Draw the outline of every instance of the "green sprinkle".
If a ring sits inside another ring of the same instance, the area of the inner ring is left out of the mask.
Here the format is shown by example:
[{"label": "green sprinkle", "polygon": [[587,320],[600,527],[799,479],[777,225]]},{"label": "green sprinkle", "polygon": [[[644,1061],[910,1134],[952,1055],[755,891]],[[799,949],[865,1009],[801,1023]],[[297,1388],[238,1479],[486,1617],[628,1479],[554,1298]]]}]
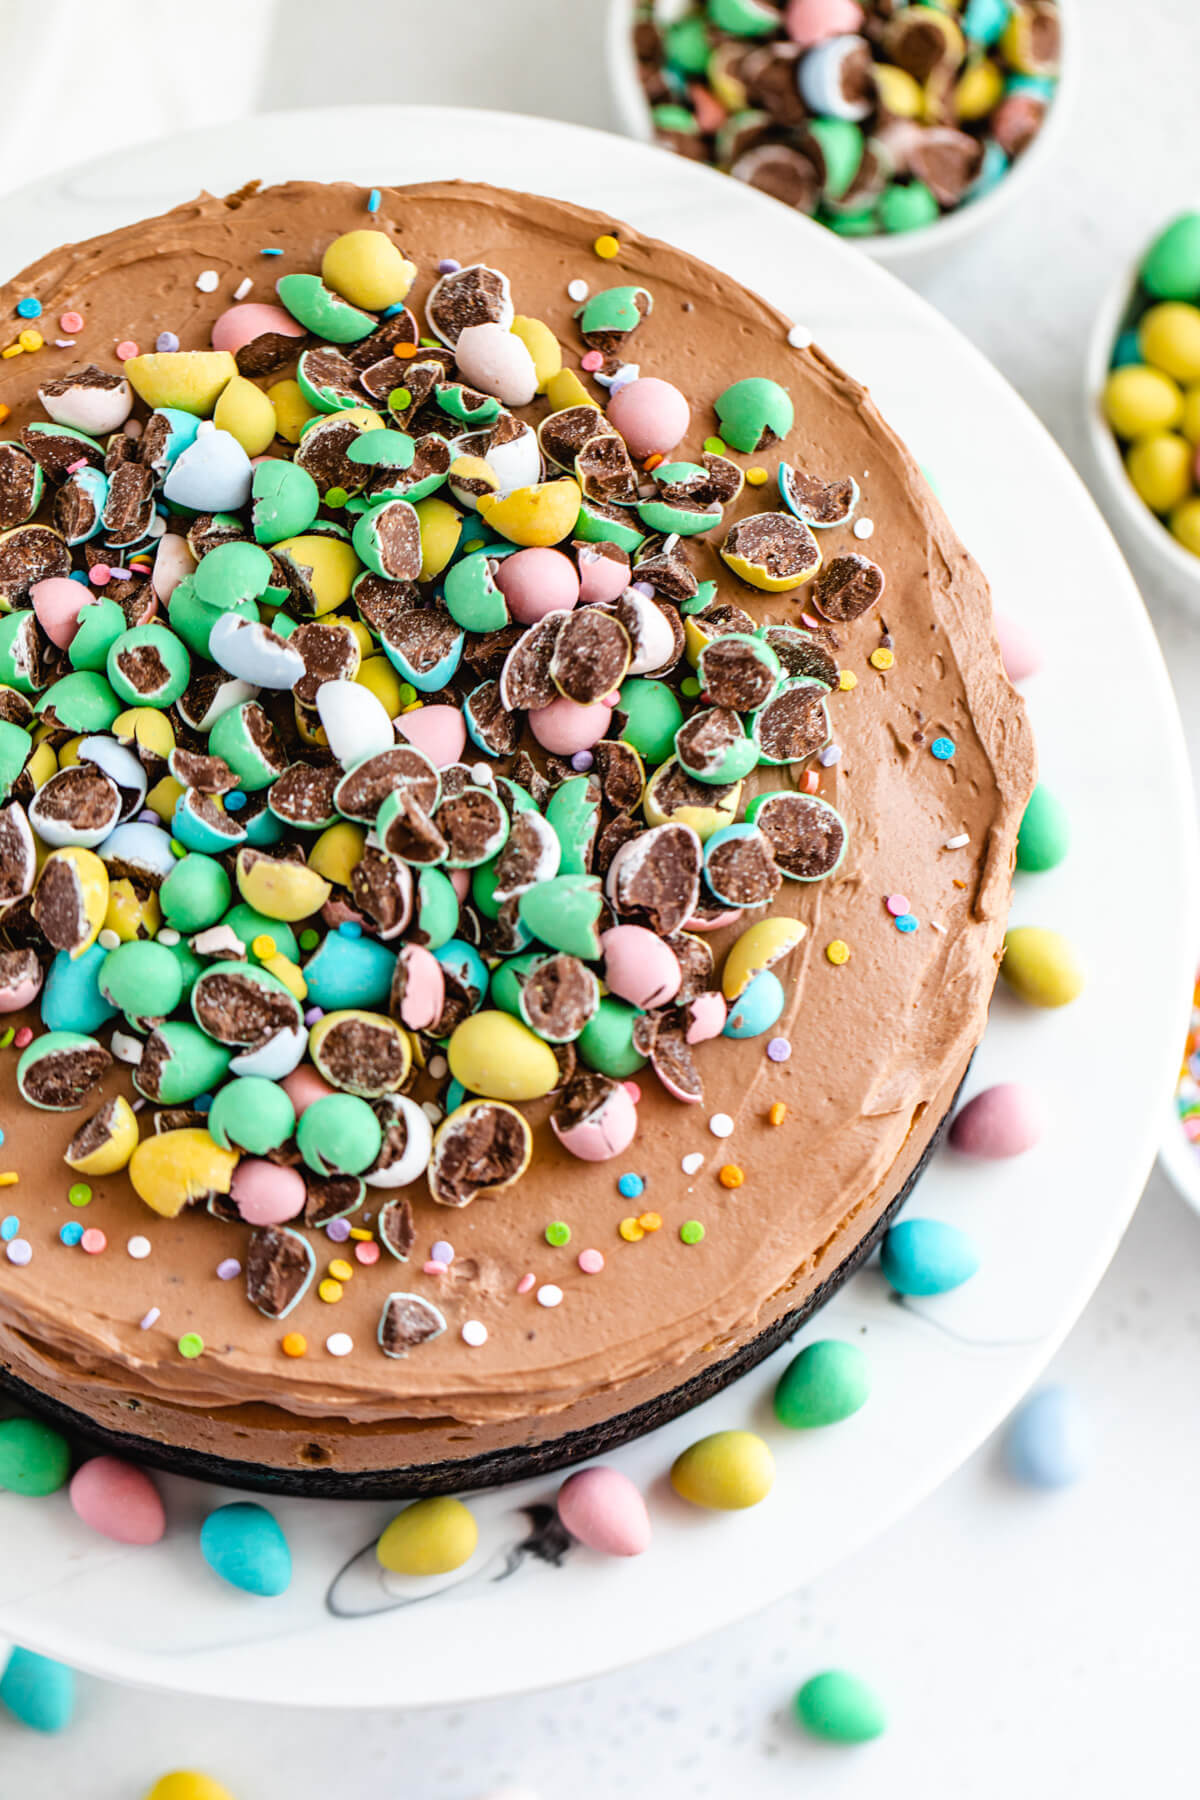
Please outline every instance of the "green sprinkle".
[{"label": "green sprinkle", "polygon": [[85,1183],[75,1183],[68,1190],[68,1199],[70,1204],[75,1207],[84,1207],[91,1203],[93,1192],[90,1186]]},{"label": "green sprinkle", "polygon": [[716,455],[727,455],[727,446],[724,440],[718,436],[711,436],[705,439],[703,447],[706,452]]},{"label": "green sprinkle", "polygon": [[679,1236],[682,1242],[688,1245],[698,1244],[705,1236],[705,1227],[699,1220],[686,1220],[679,1229]]},{"label": "green sprinkle", "polygon": [[302,950],[314,950],[321,941],[320,934],[310,927],[300,934],[299,943]]},{"label": "green sprinkle", "polygon": [[548,1244],[557,1247],[562,1247],[569,1243],[572,1234],[569,1225],[562,1221],[553,1221],[546,1227],[544,1235]]},{"label": "green sprinkle", "polygon": [[9,1025],[0,1037],[0,1049],[9,1047],[15,1036],[15,1027]]},{"label": "green sprinkle", "polygon": [[700,693],[700,681],[695,677],[685,677],[680,684],[680,691],[685,697],[692,698]]},{"label": "green sprinkle", "polygon": [[400,699],[402,707],[407,707],[413,704],[417,699],[417,689],[411,684],[406,682],[401,684],[400,693]]},{"label": "green sprinkle", "polygon": [[464,553],[473,553],[485,547],[485,540],[479,539],[472,539],[463,544],[462,549]]},{"label": "green sprinkle", "polygon": [[334,486],[327,491],[324,497],[326,505],[335,509],[344,507],[349,497],[347,490],[339,486]]},{"label": "green sprinkle", "polygon": [[442,347],[439,340],[431,337],[422,337],[419,341],[422,348],[437,348]]},{"label": "green sprinkle", "polygon": [[175,839],[171,839],[170,844],[171,851],[174,857],[181,859],[187,854],[186,847]]},{"label": "green sprinkle", "polygon": [[181,1336],[177,1344],[177,1348],[183,1357],[190,1360],[198,1358],[204,1350],[204,1342],[198,1333],[189,1332]]},{"label": "green sprinkle", "polygon": [[412,403],[412,396],[410,390],[405,387],[400,387],[391,391],[388,396],[388,408],[394,412],[401,412],[407,409]]}]

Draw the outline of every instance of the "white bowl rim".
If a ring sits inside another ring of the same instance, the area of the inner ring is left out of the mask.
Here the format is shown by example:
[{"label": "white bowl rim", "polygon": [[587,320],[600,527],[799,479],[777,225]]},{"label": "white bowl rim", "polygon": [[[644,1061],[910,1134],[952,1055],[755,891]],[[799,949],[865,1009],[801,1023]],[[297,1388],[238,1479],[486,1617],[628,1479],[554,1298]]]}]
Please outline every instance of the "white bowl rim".
[{"label": "white bowl rim", "polygon": [[[949,251],[980,228],[1021,192],[1061,138],[1077,89],[1079,55],[1075,47],[1081,35],[1082,9],[1076,0],[1057,0],[1063,23],[1063,42],[1071,51],[1063,56],[1055,92],[1042,126],[1030,147],[1008,169],[1003,179],[980,199],[912,232],[880,233],[845,238],[884,265],[897,265]],[[649,112],[631,51],[633,13],[638,0],[608,0],[606,47],[609,82],[625,134],[647,144],[654,142]]]}]

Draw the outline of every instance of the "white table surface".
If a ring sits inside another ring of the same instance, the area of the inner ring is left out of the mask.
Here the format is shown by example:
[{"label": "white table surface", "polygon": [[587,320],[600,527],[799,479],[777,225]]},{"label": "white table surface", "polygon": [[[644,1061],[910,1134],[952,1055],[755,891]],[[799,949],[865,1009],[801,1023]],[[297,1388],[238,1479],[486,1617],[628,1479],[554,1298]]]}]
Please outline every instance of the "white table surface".
[{"label": "white table surface", "polygon": [[[1078,1390],[1093,1417],[1098,1452],[1088,1481],[1058,1496],[1037,1496],[1009,1485],[987,1449],[919,1510],[811,1590],[690,1649],[582,1687],[464,1710],[315,1715],[146,1697],[87,1680],[71,1733],[46,1741],[0,1720],[0,1797],[19,1800],[136,1800],[167,1767],[199,1766],[224,1780],[237,1800],[391,1800],[470,1800],[500,1781],[520,1781],[548,1800],[568,1789],[579,1800],[745,1794],[758,1800],[954,1794],[956,1800],[1086,1792],[1091,1798],[1190,1792],[1200,1631],[1196,1611],[1200,1550],[1194,1519],[1200,1471],[1195,1399],[1200,1337],[1200,1224],[1157,1175],[1106,1280],[1050,1372]],[[101,133],[103,146],[257,107],[404,99],[507,106],[603,125],[611,121],[600,74],[599,0],[442,0],[435,12],[410,0],[357,0],[349,34],[312,0],[289,0],[285,9],[210,0],[198,37],[194,16],[135,0],[90,9],[68,0],[41,8],[21,47],[35,65],[39,40],[55,39],[58,116],[96,116],[96,92],[127,95]],[[1036,200],[922,288],[995,361],[1089,475],[1079,397],[1087,325],[1116,268],[1171,210],[1196,202],[1194,118],[1200,15],[1192,0],[1087,0],[1083,79],[1076,115]],[[812,1747],[786,1721],[788,1697],[806,1674],[834,1662],[868,1675],[890,1702],[893,1729],[878,1744],[850,1753]],[[1178,690],[1194,760],[1200,755],[1200,618],[1135,564]],[[24,81],[0,118],[0,181],[14,186],[80,154],[76,133],[34,130]],[[224,67],[250,44],[264,54],[258,83]],[[1097,1090],[1097,1131],[1115,1103],[1099,1067],[1078,1073]],[[190,79],[181,95],[171,61],[187,33]],[[331,30],[340,44],[332,83],[328,55]]]}]

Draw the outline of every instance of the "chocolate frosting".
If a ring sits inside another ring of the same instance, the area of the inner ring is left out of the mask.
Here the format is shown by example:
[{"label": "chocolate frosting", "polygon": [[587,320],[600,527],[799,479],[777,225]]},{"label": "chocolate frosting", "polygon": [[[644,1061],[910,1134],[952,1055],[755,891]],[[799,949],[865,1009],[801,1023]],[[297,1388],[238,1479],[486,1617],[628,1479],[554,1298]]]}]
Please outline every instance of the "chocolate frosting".
[{"label": "chocolate frosting", "polygon": [[[567,282],[644,284],[655,301],[626,354],[689,395],[693,424],[677,455],[699,459],[717,393],[738,376],[771,376],[791,392],[797,421],[785,442],[740,462],[768,468],[772,486],[745,489],[725,522],[772,504],[780,458],[826,481],[854,477],[875,534],[863,545],[846,525],[821,534],[825,558],[867,549],[887,574],[882,606],[837,630],[839,662],[858,682],[829,701],[841,761],[820,771],[820,791],[848,821],[851,848],[835,876],[813,886],[786,881],[769,910],[802,917],[809,935],[780,970],[789,999],[775,1033],[791,1041],[790,1060],[768,1061],[764,1039],[700,1045],[705,1104],[681,1106],[644,1072],[638,1138],[618,1163],[581,1164],[561,1149],[535,1105],[535,1162],[517,1188],[450,1213],[414,1186],[414,1260],[359,1267],[334,1306],[310,1293],[284,1327],[259,1315],[216,1265],[247,1254],[250,1229],[193,1211],[167,1222],[143,1207],[122,1176],[96,1180],[86,1213],[69,1207],[63,1149],[85,1114],[38,1114],[16,1097],[14,1052],[0,1052],[1,1163],[21,1177],[3,1196],[35,1253],[27,1268],[0,1261],[0,1357],[20,1378],[85,1410],[144,1407],[158,1432],[235,1456],[270,1457],[266,1425],[311,1419],[344,1441],[353,1460],[438,1460],[612,1416],[746,1342],[817,1283],[864,1235],[917,1160],[982,1032],[1004,932],[1017,827],[1035,778],[1026,711],[1002,671],[987,586],[910,457],[860,387],[816,348],[790,348],[785,317],[724,275],[628,226],[552,200],[455,182],[385,189],[373,218],[358,187],[297,183],[194,202],[91,241],[56,250],[0,289],[0,317],[27,293],[40,298],[46,339],[67,309],[86,318],[76,346],[0,361],[5,437],[40,413],[35,385],[91,361],[117,370],[116,343],[176,332],[184,349],[208,347],[211,323],[247,275],[254,299],[270,299],[279,274],[317,268],[331,238],[365,224],[391,233],[421,271],[408,304],[419,313],[441,257],[488,264],[508,274],[517,311],[546,320],[573,363],[581,349]],[[450,1329],[398,1362],[379,1353],[375,1335],[385,1296],[398,1288],[420,1293],[444,1311]],[[799,620],[806,595],[763,595],[738,583],[706,540],[690,546],[697,571],[756,620]],[[56,1233],[68,1218],[103,1228],[109,1247],[99,1256],[61,1246]],[[631,1244],[618,1236],[618,1221],[646,1207],[662,1214],[663,1228]],[[547,1311],[516,1287],[526,1270],[563,1288],[563,1304]],[[454,1243],[452,1272],[434,1279],[420,1270],[436,1238]],[[921,923],[911,936],[897,931],[884,897],[903,892]],[[570,1247],[550,1249],[542,1233],[555,1217],[572,1225]],[[279,1350],[285,1329],[305,1332],[309,1354],[293,1361]],[[867,660],[886,628],[896,661],[880,673]],[[622,1200],[616,1178],[629,1169],[645,1179],[641,1200]],[[600,231],[619,237],[619,258],[602,263],[591,247]],[[604,1251],[603,1273],[584,1275],[575,1259],[586,1246]],[[488,1326],[486,1346],[471,1349],[459,1333],[471,1317]],[[323,1346],[332,1331],[352,1335],[354,1353],[335,1359]],[[175,1346],[185,1331],[203,1336],[204,1355],[186,1361]],[[787,771],[762,769],[745,791],[787,785]],[[312,1233],[319,1274],[341,1249]],[[151,1239],[150,1258],[135,1262],[124,1247],[135,1233]],[[835,937],[850,945],[850,961],[834,967],[823,952]],[[128,1092],[128,1069],[115,1067],[100,1092]],[[702,1244],[679,1241],[684,1219],[705,1223]],[[723,1142],[707,1126],[718,1111],[736,1122]],[[745,1171],[736,1191],[717,1181],[726,1162]],[[929,753],[938,735],[957,745],[948,763]],[[216,294],[195,287],[203,269],[221,277]],[[682,1174],[688,1152],[705,1154],[699,1174]],[[774,1101],[788,1107],[782,1125],[767,1122]]]}]

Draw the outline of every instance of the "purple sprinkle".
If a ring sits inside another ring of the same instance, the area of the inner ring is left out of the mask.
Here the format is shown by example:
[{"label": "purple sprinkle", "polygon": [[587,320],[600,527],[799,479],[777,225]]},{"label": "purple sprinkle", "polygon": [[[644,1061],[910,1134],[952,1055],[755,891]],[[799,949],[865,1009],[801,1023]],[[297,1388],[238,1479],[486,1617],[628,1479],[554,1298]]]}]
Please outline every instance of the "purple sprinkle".
[{"label": "purple sprinkle", "polygon": [[458,272],[462,266],[458,261],[450,258],[440,259],[437,265],[438,273],[443,276]]},{"label": "purple sprinkle", "polygon": [[157,825],[161,823],[158,815],[152,810],[147,808],[142,810],[137,816],[139,822]]},{"label": "purple sprinkle", "polygon": [[768,1043],[766,1049],[767,1057],[774,1062],[783,1062],[789,1060],[791,1053],[791,1045],[788,1039],[781,1037],[774,1037]]},{"label": "purple sprinkle", "polygon": [[818,754],[818,761],[824,767],[830,767],[840,761],[842,753],[840,746],[831,744],[822,749]]},{"label": "purple sprinkle", "polygon": [[439,1240],[432,1245],[430,1253],[430,1260],[448,1266],[453,1262],[455,1254],[453,1246],[445,1240]]},{"label": "purple sprinkle", "polygon": [[306,1010],[304,1014],[304,1023],[310,1027],[318,1022],[324,1015],[323,1009],[319,1007],[315,1006]]},{"label": "purple sprinkle", "polygon": [[642,597],[652,600],[655,596],[655,589],[650,583],[643,581],[636,581],[631,584],[632,591]]},{"label": "purple sprinkle", "polygon": [[570,759],[572,768],[579,772],[586,772],[594,766],[594,757],[591,751],[582,750],[572,754]]},{"label": "purple sprinkle", "polygon": [[8,1243],[6,1252],[9,1262],[18,1266],[27,1266],[32,1259],[33,1251],[28,1241],[18,1237]]},{"label": "purple sprinkle", "polygon": [[351,1226],[346,1218],[336,1218],[328,1222],[326,1228],[327,1238],[336,1243],[344,1243],[350,1238]]},{"label": "purple sprinkle", "polygon": [[155,347],[157,352],[170,353],[178,351],[180,347],[180,341],[177,335],[169,331],[164,331],[157,337]]},{"label": "purple sprinkle", "polygon": [[157,1322],[160,1316],[160,1309],[156,1307],[152,1307],[144,1316],[141,1320],[139,1326],[140,1330],[148,1330]]},{"label": "purple sprinkle", "polygon": [[241,1264],[236,1258],[228,1258],[223,1260],[217,1265],[216,1272],[218,1278],[223,1281],[234,1280],[241,1272]]},{"label": "purple sprinkle", "polygon": [[110,566],[110,578],[121,579],[127,579],[131,578],[132,572],[129,568]]}]

